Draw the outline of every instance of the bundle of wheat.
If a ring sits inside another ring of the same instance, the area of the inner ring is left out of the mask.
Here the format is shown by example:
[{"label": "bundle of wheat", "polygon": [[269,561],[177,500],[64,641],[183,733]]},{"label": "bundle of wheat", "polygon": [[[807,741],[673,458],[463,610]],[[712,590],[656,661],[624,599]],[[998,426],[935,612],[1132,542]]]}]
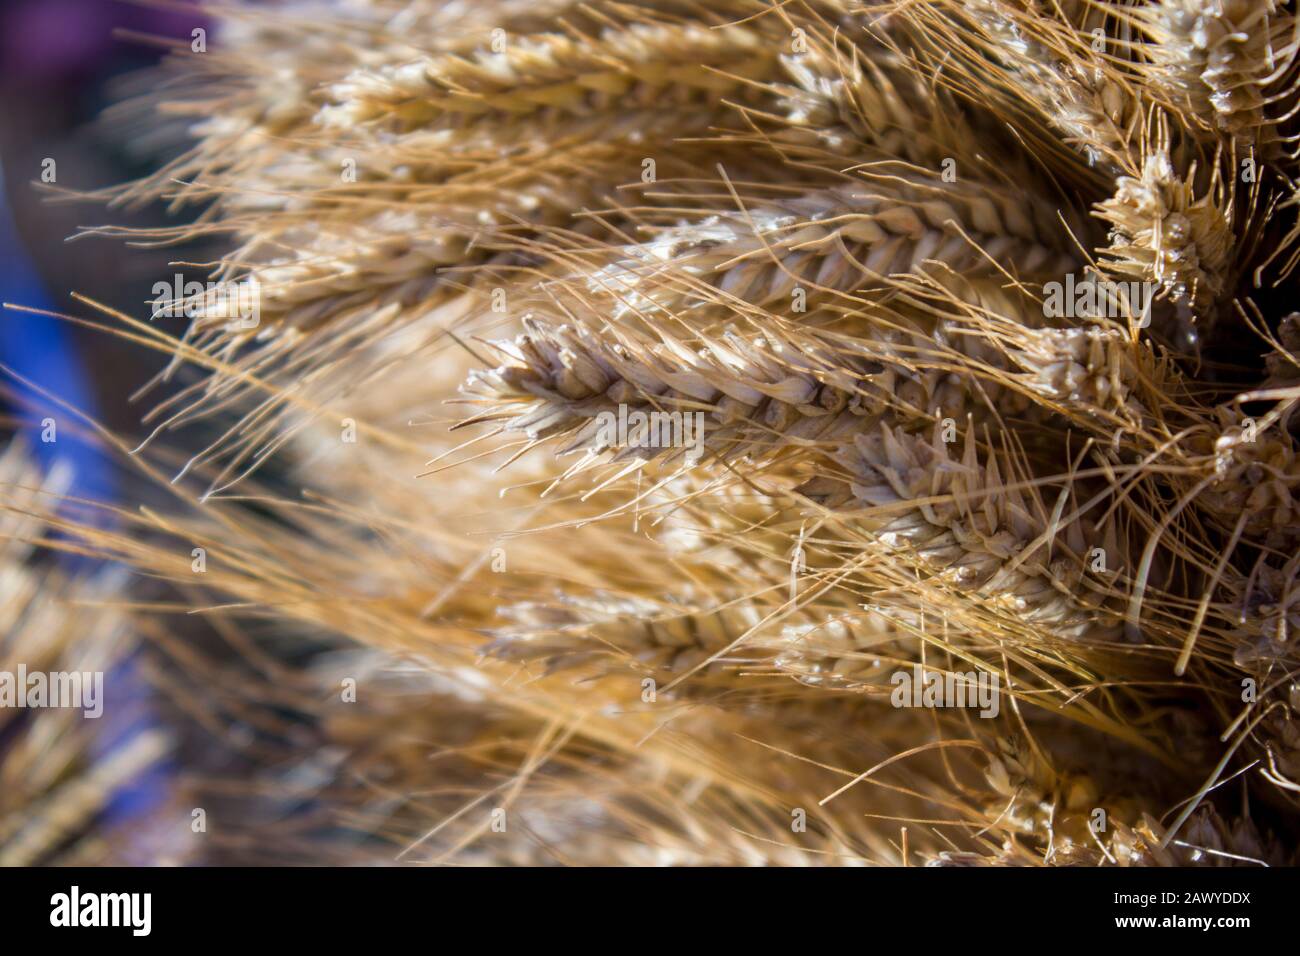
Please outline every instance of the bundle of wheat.
[{"label": "bundle of wheat", "polygon": [[[390,694],[385,669],[309,679],[359,684],[356,704],[297,701],[322,736],[287,753],[268,786],[321,780],[327,821],[307,820],[264,858],[607,863],[1270,864],[1287,858],[1299,837],[1300,719],[1293,688],[1296,575],[1296,322],[1274,306],[1296,260],[1300,25],[1293,2],[741,0],[449,5],[373,0],[302,20],[291,5],[216,7],[226,30],[203,52],[178,52],[163,110],[193,118],[191,151],[117,199],[209,204],[195,223],[134,238],[232,237],[213,282],[253,285],[261,309],[231,322],[228,297],[208,298],[182,341],[126,317],[136,337],[175,356],[161,380],[181,383],[153,414],[154,465],[180,455],[198,501],[171,514],[142,513],[121,533],[82,528],[84,546],[192,589],[231,620],[326,635],[405,661],[431,684]],[[217,418],[216,439],[190,448],[183,427]],[[272,462],[297,495],[253,474]],[[189,564],[193,547],[207,555],[201,582]]]}]

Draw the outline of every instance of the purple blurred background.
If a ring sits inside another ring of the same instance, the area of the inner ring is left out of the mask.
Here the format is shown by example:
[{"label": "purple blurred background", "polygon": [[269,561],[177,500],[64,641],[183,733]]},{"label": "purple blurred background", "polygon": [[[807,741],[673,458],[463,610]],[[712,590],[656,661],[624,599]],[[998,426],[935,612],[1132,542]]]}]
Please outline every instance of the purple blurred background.
[{"label": "purple blurred background", "polygon": [[[140,153],[129,140],[96,120],[114,100],[117,83],[158,62],[162,47],[122,33],[188,40],[193,27],[208,24],[199,14],[106,0],[8,0],[0,6],[0,209],[0,300],[86,316],[91,312],[69,298],[74,290],[141,318],[154,281],[173,272],[166,263],[183,252],[132,249],[120,240],[93,238],[67,242],[79,227],[109,223],[139,225],[168,221],[159,208],[128,213],[93,202],[54,201],[37,185],[46,159],[54,161],[58,188],[84,191],[121,183],[144,174],[160,157]],[[120,431],[136,432],[141,411],[128,398],[159,362],[140,350],[106,335],[23,313],[0,312],[0,361]],[[78,470],[81,489],[111,491],[109,479],[87,460]],[[60,449],[83,458],[84,449]]]}]

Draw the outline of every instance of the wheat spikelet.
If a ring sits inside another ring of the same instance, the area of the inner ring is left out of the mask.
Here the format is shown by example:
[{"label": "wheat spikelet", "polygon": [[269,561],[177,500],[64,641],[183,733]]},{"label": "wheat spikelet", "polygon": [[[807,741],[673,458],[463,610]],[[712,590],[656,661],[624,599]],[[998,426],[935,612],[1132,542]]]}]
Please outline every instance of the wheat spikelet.
[{"label": "wheat spikelet", "polygon": [[[1020,616],[1045,633],[1068,639],[1114,639],[1114,625],[1100,608],[1079,607],[1074,595],[1087,590],[1085,555],[1096,546],[1116,556],[1124,553],[1112,533],[1097,530],[1081,519],[1054,530],[1052,549],[1025,549],[1051,529],[1050,511],[1034,492],[1007,490],[995,456],[980,463],[975,443],[968,438],[960,460],[952,454],[936,428],[934,436],[908,435],[882,422],[877,431],[861,434],[835,458],[848,479],[815,479],[803,491],[830,507],[870,506],[887,509],[879,518],[867,514],[855,522],[889,547],[905,547],[915,552],[928,572],[951,581],[957,587]],[[914,500],[938,499],[938,503],[891,515],[892,506]]]},{"label": "wheat spikelet", "polygon": [[[602,416],[638,411],[645,417],[656,411],[702,413],[698,436],[703,448],[727,458],[770,453],[785,445],[809,447],[845,441],[884,406],[895,402],[919,411],[961,410],[967,397],[938,371],[916,374],[911,369],[924,346],[905,332],[841,342],[807,336],[805,341],[747,340],[735,331],[725,331],[705,349],[692,350],[670,340],[658,346],[604,342],[581,326],[553,326],[525,319],[525,332],[513,342],[496,345],[512,361],[495,369],[473,373],[466,387],[471,400],[488,404],[489,410],[465,420],[464,424],[501,420],[505,431],[522,433],[534,442],[576,430],[564,451],[582,449],[596,455],[614,446],[602,430]],[[656,421],[648,418],[625,437],[625,454],[651,457],[672,445],[659,443]]]},{"label": "wheat spikelet", "polygon": [[[1198,0],[1164,0],[1133,9],[1132,15],[1150,41],[1143,49],[1151,64],[1142,73],[1153,89],[1187,111],[1203,129],[1240,138],[1247,147],[1254,145],[1266,154],[1276,148],[1278,114],[1269,108],[1294,95],[1294,63],[1298,39],[1294,13],[1273,0],[1214,2]],[[1293,88],[1279,93],[1289,81]]]},{"label": "wheat spikelet", "polygon": [[1119,276],[1153,283],[1178,306],[1184,316],[1205,314],[1231,287],[1231,252],[1234,246],[1230,215],[1218,183],[1199,196],[1189,179],[1179,175],[1166,151],[1156,151],[1144,158],[1139,176],[1122,178],[1113,197],[1098,206],[1098,213],[1112,227],[1111,245],[1103,251],[1105,269]]},{"label": "wheat spikelet", "polygon": [[349,127],[376,119],[406,127],[427,124],[439,117],[476,117],[494,113],[521,119],[540,109],[577,113],[643,106],[665,107],[665,94],[672,93],[674,106],[687,107],[696,96],[720,97],[742,86],[745,80],[763,80],[777,65],[771,48],[752,30],[739,26],[713,30],[693,25],[646,24],[609,32],[596,39],[550,35],[520,38],[500,54],[483,53],[473,59],[452,56],[426,61],[419,60],[378,73],[356,72],[329,89],[330,102],[319,119],[322,124]]},{"label": "wheat spikelet", "polygon": [[661,280],[664,266],[683,270],[717,287],[723,294],[760,306],[771,305],[806,284],[814,290],[847,292],[889,275],[923,269],[931,259],[965,275],[1010,268],[1028,275],[1069,271],[1072,261],[1066,249],[1051,243],[1057,233],[1056,211],[1046,202],[1028,206],[1010,192],[985,183],[948,182],[903,168],[896,173],[883,171],[865,184],[846,186],[784,201],[772,202],[729,216],[711,216],[698,224],[661,230],[652,241],[624,249],[626,259],[597,274],[593,282],[623,296],[638,292],[629,307],[638,308],[643,298],[656,305],[655,297],[641,292],[642,276]]},{"label": "wheat spikelet", "polygon": [[962,92],[969,96],[1002,95],[1008,108],[1038,119],[1063,137],[1064,143],[1079,151],[1090,165],[1113,172],[1131,168],[1133,151],[1143,122],[1143,104],[1133,85],[1105,63],[1092,45],[1093,35],[1054,17],[1051,11],[1033,10],[1007,0],[981,0],[966,5],[943,2],[920,4],[905,9],[903,14],[913,20],[922,43],[932,46],[936,58],[956,52]]}]

